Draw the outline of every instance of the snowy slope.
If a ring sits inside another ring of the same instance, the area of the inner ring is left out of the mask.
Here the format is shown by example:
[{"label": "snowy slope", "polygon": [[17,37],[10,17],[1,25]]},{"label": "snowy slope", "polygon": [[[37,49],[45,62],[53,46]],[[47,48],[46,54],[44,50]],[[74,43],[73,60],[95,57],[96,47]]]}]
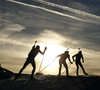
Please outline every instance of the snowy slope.
[{"label": "snowy slope", "polygon": [[[92,90],[96,89],[94,90],[98,89],[98,90],[100,89],[99,84],[100,86],[100,77],[98,76],[80,76],[82,77],[71,76],[70,78],[66,78],[66,76],[57,77],[57,76],[48,75],[44,75],[36,76],[38,78],[39,76],[39,80],[31,81],[27,79],[31,76],[29,75],[22,75],[19,79],[13,82],[10,81],[12,80],[0,80],[0,90],[28,90],[26,89],[31,90],[52,90],[50,89],[55,90],[67,90],[65,89],[70,90]],[[12,83],[9,83],[10,82]]]}]

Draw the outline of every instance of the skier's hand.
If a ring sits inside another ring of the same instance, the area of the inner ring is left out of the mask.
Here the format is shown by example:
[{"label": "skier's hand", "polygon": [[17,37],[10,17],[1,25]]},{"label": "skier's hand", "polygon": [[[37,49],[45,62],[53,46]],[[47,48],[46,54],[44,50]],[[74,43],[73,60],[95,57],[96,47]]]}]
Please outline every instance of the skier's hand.
[{"label": "skier's hand", "polygon": [[47,50],[47,47],[45,47],[45,50]]},{"label": "skier's hand", "polygon": [[56,58],[56,56],[53,61],[54,62]]},{"label": "skier's hand", "polygon": [[55,60],[54,58],[53,63]]}]

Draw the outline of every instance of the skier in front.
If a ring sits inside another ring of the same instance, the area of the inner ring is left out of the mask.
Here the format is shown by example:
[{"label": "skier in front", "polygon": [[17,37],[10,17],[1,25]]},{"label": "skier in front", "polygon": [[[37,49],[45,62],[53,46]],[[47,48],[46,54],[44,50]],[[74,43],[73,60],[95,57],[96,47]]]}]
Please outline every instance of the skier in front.
[{"label": "skier in front", "polygon": [[[25,69],[27,65],[31,63],[31,64],[33,68],[32,73],[30,79],[30,80],[34,80],[33,76],[36,68],[35,60],[34,59],[38,53],[41,53],[43,56],[47,48],[46,46],[43,52],[40,50],[40,46],[38,44],[35,48],[35,44],[29,53],[28,56],[28,57],[26,61],[21,69],[15,78],[15,80],[18,79],[23,70]],[[35,43],[36,43],[36,42],[35,41]]]}]

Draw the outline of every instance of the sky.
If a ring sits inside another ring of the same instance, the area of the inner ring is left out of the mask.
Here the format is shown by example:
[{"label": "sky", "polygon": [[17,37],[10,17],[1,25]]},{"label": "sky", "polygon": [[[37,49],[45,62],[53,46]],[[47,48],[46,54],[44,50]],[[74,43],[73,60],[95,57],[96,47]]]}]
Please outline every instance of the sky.
[{"label": "sky", "polygon": [[[37,65],[36,72],[38,71],[40,64],[43,58],[43,63],[41,68],[43,68],[51,62],[52,62],[54,58],[58,55],[62,53],[69,48],[70,55],[72,61],[72,55],[76,54],[78,52],[78,48],[81,48],[84,57],[85,63],[83,64],[85,69],[87,73],[94,75],[100,75],[100,64],[99,66],[100,60],[99,61],[100,51],[100,47],[99,49],[100,43],[100,11],[100,1],[98,0],[46,0],[1,0],[0,3],[0,62],[2,66],[3,67],[8,69],[16,73],[20,70],[24,63],[27,57],[29,52],[34,44],[35,40],[40,47],[41,51],[43,51],[45,47],[46,46],[47,46],[47,50],[44,56],[39,54],[37,56],[35,59]],[[59,57],[55,62],[43,71],[44,74],[53,74],[57,75],[59,66],[58,61]],[[74,62],[69,68],[69,74],[74,75],[75,75],[76,67]],[[32,69],[31,65],[29,65],[24,71],[23,73],[27,73],[30,74]],[[80,70],[80,74],[82,74],[81,68]],[[64,67],[62,71],[66,70],[64,69]],[[67,59],[67,63],[69,63],[68,61]]]}]

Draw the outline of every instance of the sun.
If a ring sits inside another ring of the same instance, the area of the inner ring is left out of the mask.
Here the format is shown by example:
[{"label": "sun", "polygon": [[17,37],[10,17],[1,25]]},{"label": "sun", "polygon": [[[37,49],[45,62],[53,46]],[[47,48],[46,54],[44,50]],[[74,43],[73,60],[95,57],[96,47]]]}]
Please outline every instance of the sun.
[{"label": "sun", "polygon": [[47,50],[44,57],[44,64],[46,64],[53,61],[56,56],[60,54],[64,51],[64,48],[58,45],[50,44],[47,48]]},{"label": "sun", "polygon": [[[60,66],[59,65],[59,58],[57,58],[54,62],[53,61],[57,55],[64,53],[64,51],[67,49],[62,46],[55,44],[49,44],[51,45],[47,45],[47,49],[44,55],[44,56],[40,54],[38,54],[36,58],[37,58],[41,61],[40,62],[43,60],[41,69],[42,69],[52,62],[53,62],[49,67],[45,69],[48,70],[50,72],[51,71],[52,72],[55,68],[56,67]],[[43,51],[46,45],[42,44],[40,46],[40,50]]]},{"label": "sun", "polygon": [[[47,49],[44,55],[44,61],[43,59],[44,63],[45,64],[46,64],[54,60],[55,57],[60,54],[64,52],[65,50],[65,48],[59,45],[51,44],[47,46]],[[42,47],[41,47],[42,49],[44,48]]]}]

